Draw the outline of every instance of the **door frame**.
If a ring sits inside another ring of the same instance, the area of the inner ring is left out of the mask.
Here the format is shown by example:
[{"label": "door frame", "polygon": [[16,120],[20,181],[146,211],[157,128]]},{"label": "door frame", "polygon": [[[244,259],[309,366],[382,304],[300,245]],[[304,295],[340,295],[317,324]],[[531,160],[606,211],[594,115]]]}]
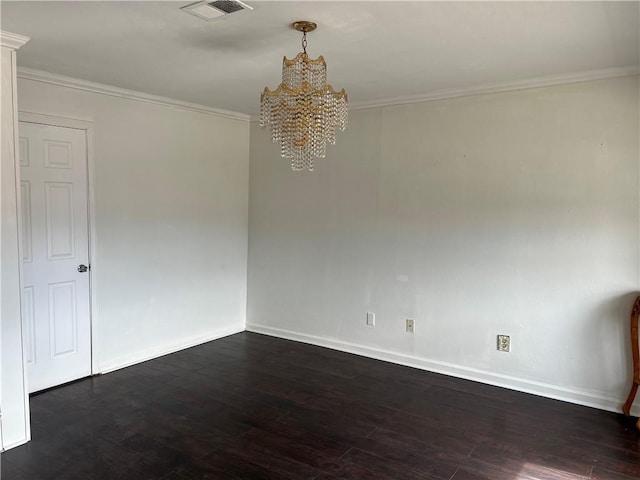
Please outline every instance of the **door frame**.
[{"label": "door frame", "polygon": [[[94,189],[95,156],[94,143],[94,124],[92,119],[83,119],[24,111],[20,110],[18,114],[18,121],[21,122],[76,129],[85,131],[86,140],[87,168],[88,233],[89,242],[88,250],[90,270],[89,281],[89,289],[91,345],[91,375],[99,374],[97,345],[98,333],[98,312],[97,314],[95,270],[97,262],[96,247],[97,240]],[[19,232],[19,251],[20,265],[22,270],[22,227],[20,223]],[[22,215],[22,209],[20,196],[18,196],[18,217],[21,223]],[[17,157],[18,186],[20,184],[19,155]]]}]

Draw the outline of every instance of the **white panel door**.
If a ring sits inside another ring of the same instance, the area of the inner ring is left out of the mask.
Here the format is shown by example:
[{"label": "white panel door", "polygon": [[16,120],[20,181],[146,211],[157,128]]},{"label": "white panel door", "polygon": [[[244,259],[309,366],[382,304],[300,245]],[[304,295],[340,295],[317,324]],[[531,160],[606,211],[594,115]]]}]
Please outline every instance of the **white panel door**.
[{"label": "white panel door", "polygon": [[88,244],[87,147],[85,130],[19,122],[19,136],[21,179],[22,241],[24,279],[23,316],[29,390],[33,392],[91,375],[91,344],[89,282],[89,271],[81,267],[89,265]]}]

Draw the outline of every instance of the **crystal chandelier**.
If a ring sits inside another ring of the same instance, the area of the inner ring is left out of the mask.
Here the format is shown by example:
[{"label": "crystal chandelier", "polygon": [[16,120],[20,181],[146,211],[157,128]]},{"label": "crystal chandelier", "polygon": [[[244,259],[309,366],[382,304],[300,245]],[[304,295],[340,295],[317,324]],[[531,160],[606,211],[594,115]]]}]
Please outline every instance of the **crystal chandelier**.
[{"label": "crystal chandelier", "polygon": [[298,21],[293,24],[293,28],[303,33],[302,42],[303,51],[299,53],[291,60],[283,57],[282,82],[273,92],[266,86],[261,96],[260,126],[272,126],[272,142],[281,142],[281,157],[291,159],[292,171],[313,170],[313,158],[325,158],[327,141],[335,145],[337,128],[344,132],[347,125],[347,95],[344,89],[337,93],[326,80],[326,63],[322,56],[315,60],[309,58],[306,52],[306,34],[316,29],[316,23],[305,21]]}]

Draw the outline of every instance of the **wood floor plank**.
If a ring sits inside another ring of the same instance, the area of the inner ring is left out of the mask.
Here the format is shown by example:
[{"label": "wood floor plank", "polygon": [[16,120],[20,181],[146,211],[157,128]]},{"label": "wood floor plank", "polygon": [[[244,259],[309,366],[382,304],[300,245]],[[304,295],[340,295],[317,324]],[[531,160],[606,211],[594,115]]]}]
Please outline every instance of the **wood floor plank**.
[{"label": "wood floor plank", "polygon": [[557,401],[300,343],[244,332],[107,374],[75,382],[31,396],[32,442],[0,455],[2,480],[260,480],[627,480],[640,478],[640,435],[631,420],[617,414]]},{"label": "wood floor plank", "polygon": [[491,480],[489,478],[471,473],[468,472],[462,469],[459,469],[454,475],[451,479],[452,480]]}]

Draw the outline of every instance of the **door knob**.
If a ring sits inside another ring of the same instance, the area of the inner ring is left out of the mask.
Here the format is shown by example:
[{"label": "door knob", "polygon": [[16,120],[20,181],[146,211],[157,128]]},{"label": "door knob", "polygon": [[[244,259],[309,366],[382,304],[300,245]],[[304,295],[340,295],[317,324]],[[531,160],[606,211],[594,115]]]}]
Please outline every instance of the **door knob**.
[{"label": "door knob", "polygon": [[79,273],[84,273],[88,271],[88,267],[86,265],[82,264],[80,265],[79,265],[77,269]]}]

